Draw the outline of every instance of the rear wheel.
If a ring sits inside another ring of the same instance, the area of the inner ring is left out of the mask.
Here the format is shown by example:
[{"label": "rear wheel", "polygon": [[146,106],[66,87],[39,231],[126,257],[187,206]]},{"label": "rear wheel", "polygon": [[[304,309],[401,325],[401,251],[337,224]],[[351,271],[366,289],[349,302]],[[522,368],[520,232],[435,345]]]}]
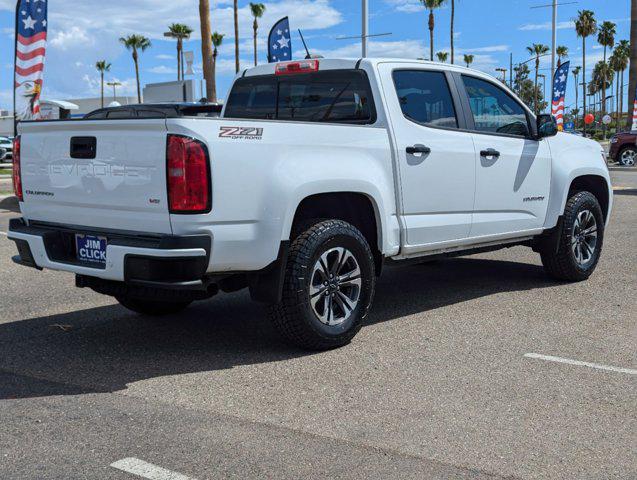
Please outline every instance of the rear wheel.
[{"label": "rear wheel", "polygon": [[327,220],[316,223],[305,230],[293,241],[286,269],[282,301],[270,307],[269,314],[275,325],[286,340],[295,345],[312,350],[325,350],[342,346],[350,342],[361,328],[371,305],[375,286],[374,262],[371,250],[364,236],[354,226],[339,220]]},{"label": "rear wheel", "polygon": [[583,191],[574,193],[568,200],[563,217],[560,234],[555,237],[556,241],[546,245],[540,253],[544,267],[549,275],[559,280],[578,281],[587,279],[594,271],[599,260],[603,244],[604,230],[604,220],[601,208],[596,197],[590,192]]},{"label": "rear wheel", "polygon": [[618,163],[623,166],[634,166],[637,158],[637,148],[633,147],[627,147],[622,150],[618,156]]},{"label": "rear wheel", "polygon": [[183,310],[189,306],[191,302],[189,301],[167,301],[143,299],[127,297],[116,297],[119,303],[126,308],[134,312],[145,315],[154,316],[160,316],[174,314]]}]

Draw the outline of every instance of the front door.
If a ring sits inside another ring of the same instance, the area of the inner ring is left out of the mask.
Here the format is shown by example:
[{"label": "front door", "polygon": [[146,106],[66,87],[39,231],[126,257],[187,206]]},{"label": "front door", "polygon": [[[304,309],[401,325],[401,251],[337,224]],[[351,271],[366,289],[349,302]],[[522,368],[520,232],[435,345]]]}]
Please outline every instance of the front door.
[{"label": "front door", "polygon": [[471,134],[459,130],[464,124],[463,115],[458,111],[462,107],[452,94],[453,78],[443,71],[417,65],[406,68],[382,63],[379,67],[397,153],[403,221],[406,228],[405,254],[435,248],[447,243],[461,241],[467,238],[470,232],[475,190],[476,155]]},{"label": "front door", "polygon": [[529,231],[542,228],[548,206],[551,174],[551,156],[547,141],[531,139],[530,116],[517,100],[502,88],[491,81],[467,75],[461,75],[460,86],[465,88],[471,112],[469,122],[474,121],[470,128],[475,132],[473,136],[477,154],[476,187],[475,206],[470,237],[475,238]]}]

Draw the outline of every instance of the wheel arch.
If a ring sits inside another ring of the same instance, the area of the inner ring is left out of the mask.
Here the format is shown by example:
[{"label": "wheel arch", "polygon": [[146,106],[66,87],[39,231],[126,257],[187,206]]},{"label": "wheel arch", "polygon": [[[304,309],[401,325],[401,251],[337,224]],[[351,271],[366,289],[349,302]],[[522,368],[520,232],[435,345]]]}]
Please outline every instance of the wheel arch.
[{"label": "wheel arch", "polygon": [[567,198],[569,198],[574,193],[580,191],[587,191],[593,194],[597,199],[601,207],[605,222],[607,222],[609,213],[611,196],[608,183],[604,177],[597,175],[581,175],[572,180],[569,188]]},{"label": "wheel arch", "polygon": [[286,233],[289,240],[293,240],[296,230],[307,220],[319,218],[339,219],[351,224],[359,230],[366,239],[374,255],[377,273],[380,273],[383,256],[383,222],[380,208],[373,196],[361,191],[334,191],[309,194],[301,199],[297,204],[291,223]]}]

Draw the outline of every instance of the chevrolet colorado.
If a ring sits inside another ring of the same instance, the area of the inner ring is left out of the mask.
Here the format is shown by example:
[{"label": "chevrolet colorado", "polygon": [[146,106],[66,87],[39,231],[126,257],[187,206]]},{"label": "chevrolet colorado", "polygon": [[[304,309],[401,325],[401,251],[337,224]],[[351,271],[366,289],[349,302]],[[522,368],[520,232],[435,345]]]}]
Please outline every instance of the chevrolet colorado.
[{"label": "chevrolet colorado", "polygon": [[347,344],[362,327],[372,303],[377,278],[385,263],[410,262],[524,245],[539,253],[547,274],[559,280],[580,281],[590,277],[598,262],[612,205],[612,190],[602,148],[591,140],[560,133],[550,115],[534,116],[507,86],[483,73],[457,66],[412,60],[372,59],[317,59],[258,66],[241,72],[233,82],[220,119],[174,115],[21,123],[15,143],[13,176],[23,218],[11,220],[8,236],[18,245],[17,263],[75,273],[76,284],[113,297],[130,310],[149,315],[170,314],[215,294],[249,288],[252,299],[269,304],[269,314],[285,339],[307,349],[328,349]]}]

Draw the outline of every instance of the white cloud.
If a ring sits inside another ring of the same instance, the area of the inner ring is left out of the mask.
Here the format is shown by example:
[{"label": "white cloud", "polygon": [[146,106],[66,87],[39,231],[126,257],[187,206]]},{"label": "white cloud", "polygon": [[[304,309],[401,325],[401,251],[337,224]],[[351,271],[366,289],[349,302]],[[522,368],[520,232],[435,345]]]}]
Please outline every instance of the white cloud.
[{"label": "white cloud", "polygon": [[164,65],[160,65],[147,69],[148,72],[156,74],[175,74],[177,73],[177,69],[172,67],[169,67]]},{"label": "white cloud", "polygon": [[[518,30],[525,31],[550,30],[552,29],[552,22],[543,22],[545,23],[531,24],[525,24],[518,27]],[[573,21],[564,21],[562,22],[558,22],[556,26],[557,29],[572,29],[576,27]]]},{"label": "white cloud", "polygon": [[158,54],[160,55],[156,55],[155,58],[161,60],[171,60],[176,59],[176,54],[174,55],[162,54]]},{"label": "white cloud", "polygon": [[61,50],[67,50],[77,48],[84,48],[93,46],[95,41],[94,37],[90,36],[87,31],[79,27],[73,26],[69,30],[55,31],[50,41],[52,46]]}]

